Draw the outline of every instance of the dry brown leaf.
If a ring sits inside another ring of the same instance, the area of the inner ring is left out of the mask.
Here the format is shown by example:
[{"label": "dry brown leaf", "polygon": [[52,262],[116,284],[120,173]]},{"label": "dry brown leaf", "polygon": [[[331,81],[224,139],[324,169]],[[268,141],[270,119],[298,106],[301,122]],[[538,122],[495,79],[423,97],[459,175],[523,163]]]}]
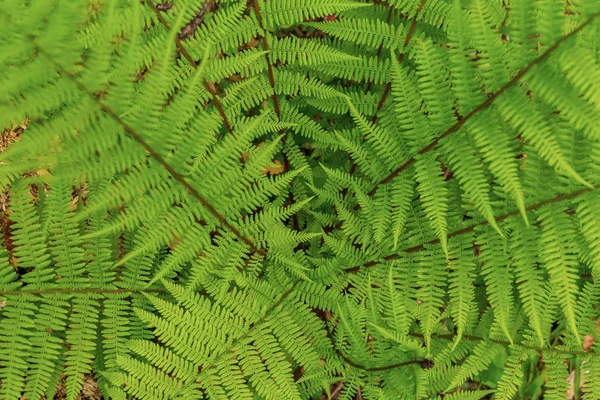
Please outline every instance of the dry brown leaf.
[{"label": "dry brown leaf", "polygon": [[585,352],[588,352],[595,341],[594,337],[590,336],[591,335],[586,335],[584,338],[583,344],[583,348]]},{"label": "dry brown leaf", "polygon": [[4,151],[10,144],[20,139],[19,138],[24,132],[27,127],[27,124],[31,121],[27,120],[22,123],[13,125],[11,128],[5,129],[0,133],[0,152]]},{"label": "dry brown leaf", "polygon": [[257,39],[254,38],[252,39],[246,43],[244,47],[248,48],[246,49],[254,48],[258,46],[259,42]]},{"label": "dry brown leaf", "polygon": [[234,74],[227,78],[226,79],[231,82],[238,82],[242,80],[243,79],[241,75],[237,74]]},{"label": "dry brown leaf", "polygon": [[83,400],[100,400],[103,398],[100,390],[96,381],[92,375],[88,375],[85,379],[81,393],[78,399]]},{"label": "dry brown leaf", "polygon": [[266,174],[273,175],[277,175],[282,173],[285,171],[285,167],[282,163],[275,159],[274,164],[276,166],[266,166],[262,169],[265,173]]},{"label": "dry brown leaf", "polygon": [[[262,171],[266,174],[273,175],[277,175],[282,173],[285,172],[285,166],[279,161],[274,159],[273,164],[275,165],[268,166],[264,166]],[[244,152],[241,156],[241,161],[244,162],[246,161],[249,155],[249,152]],[[256,145],[257,148],[263,146],[267,143],[263,142],[261,142]]]},{"label": "dry brown leaf", "polygon": [[[9,251],[9,260],[13,266],[17,266],[15,258],[12,255],[13,244],[10,232],[10,226],[12,222],[9,217],[9,189],[0,192],[0,235],[2,235],[5,248]],[[0,152],[5,151],[10,144],[19,140],[21,136],[25,131],[30,121],[26,120],[20,124],[15,124],[9,129],[5,129],[0,132]]]},{"label": "dry brown leaf", "polygon": [[[569,376],[566,380],[569,384],[569,388],[566,394],[566,400],[574,400],[575,396],[575,374],[576,370],[573,370]],[[584,380],[583,375],[591,373],[583,368],[584,365],[589,362],[587,360],[583,360],[581,364],[580,373],[580,383],[579,387],[580,393],[583,388],[583,384]]]}]

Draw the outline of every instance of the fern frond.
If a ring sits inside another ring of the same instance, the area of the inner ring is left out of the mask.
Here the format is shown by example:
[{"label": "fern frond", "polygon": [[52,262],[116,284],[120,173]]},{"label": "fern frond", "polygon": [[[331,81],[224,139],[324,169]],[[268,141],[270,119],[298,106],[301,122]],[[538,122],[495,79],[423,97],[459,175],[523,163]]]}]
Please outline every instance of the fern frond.
[{"label": "fern frond", "polygon": [[577,265],[575,254],[572,248],[574,242],[575,232],[570,221],[558,206],[550,206],[539,211],[542,228],[541,241],[541,256],[549,275],[549,279],[553,292],[556,293],[564,315],[567,321],[569,328],[579,343],[580,339],[575,319],[576,295],[578,288],[575,269]]},{"label": "fern frond", "polygon": [[480,251],[481,269],[486,282],[486,291],[494,312],[494,317],[507,339],[512,343],[513,338],[509,328],[511,325],[512,316],[514,312],[514,304],[512,284],[514,280],[512,270],[512,266],[508,259],[505,242],[495,231],[492,231],[488,228],[481,228],[481,234],[476,238]]},{"label": "fern frond", "polygon": [[379,20],[348,18],[325,22],[309,22],[304,24],[318,29],[344,41],[348,41],[360,46],[366,46],[373,49],[377,49],[381,46],[392,51],[403,51],[404,43],[403,33],[404,29],[402,25],[398,27]]},{"label": "fern frond", "polygon": [[431,227],[440,241],[441,246],[444,253],[448,254],[447,243],[447,189],[441,173],[441,169],[433,154],[430,154],[419,159],[415,164],[416,173],[415,178],[418,183],[417,190],[420,195],[420,200],[423,206]]},{"label": "fern frond", "polygon": [[287,0],[282,2],[260,2],[260,9],[263,10],[263,17],[265,21],[265,26],[270,27],[276,25],[293,25],[301,22],[305,19],[320,17],[337,12],[362,7],[368,7],[371,5],[352,0],[327,0],[323,2],[309,1],[302,2],[298,0]]},{"label": "fern frond", "polygon": [[474,376],[485,369],[492,361],[494,356],[499,350],[498,345],[488,341],[482,341],[476,345],[471,356],[469,356],[456,375],[453,379],[446,391],[450,390],[461,385],[467,378]]}]

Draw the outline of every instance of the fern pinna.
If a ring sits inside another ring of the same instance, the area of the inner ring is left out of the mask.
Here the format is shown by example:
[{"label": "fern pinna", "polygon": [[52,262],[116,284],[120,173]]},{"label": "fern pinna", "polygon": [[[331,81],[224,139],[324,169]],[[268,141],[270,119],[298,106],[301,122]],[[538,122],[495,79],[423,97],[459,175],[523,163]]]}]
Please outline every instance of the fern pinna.
[{"label": "fern pinna", "polygon": [[[27,120],[27,131],[0,156],[1,183],[10,207],[3,213],[5,245],[0,252],[0,399],[53,399],[59,388],[67,399],[79,398],[85,378],[93,375],[106,399],[427,399],[597,398],[600,394],[600,362],[597,325],[600,288],[600,118],[600,6],[596,0],[252,0],[180,0],[169,3],[121,0],[7,0],[0,2],[0,120],[5,127]],[[536,379],[529,366],[542,365]]]}]

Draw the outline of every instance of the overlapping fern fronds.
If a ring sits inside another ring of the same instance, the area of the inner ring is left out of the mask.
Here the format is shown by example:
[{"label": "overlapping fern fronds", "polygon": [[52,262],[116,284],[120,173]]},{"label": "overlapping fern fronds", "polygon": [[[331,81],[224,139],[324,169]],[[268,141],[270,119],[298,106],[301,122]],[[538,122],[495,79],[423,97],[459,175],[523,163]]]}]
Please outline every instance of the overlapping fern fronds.
[{"label": "overlapping fern fronds", "polygon": [[[544,397],[563,398],[568,375],[586,370],[576,391],[586,399],[600,392],[600,359],[596,345],[600,270],[600,112],[600,9],[596,1],[522,0],[396,0],[385,3],[362,0],[176,1],[171,4],[118,0],[88,1],[6,0],[0,4],[0,123],[31,120],[22,139],[0,155],[2,190],[9,190],[9,220],[0,259],[0,399],[52,399],[61,381],[68,399],[77,399],[85,377],[93,373],[106,399],[310,399],[323,395],[342,399],[439,398],[458,399],[515,398],[524,379],[523,363],[541,355],[545,368]],[[501,376],[493,382],[481,378],[505,356]]]}]

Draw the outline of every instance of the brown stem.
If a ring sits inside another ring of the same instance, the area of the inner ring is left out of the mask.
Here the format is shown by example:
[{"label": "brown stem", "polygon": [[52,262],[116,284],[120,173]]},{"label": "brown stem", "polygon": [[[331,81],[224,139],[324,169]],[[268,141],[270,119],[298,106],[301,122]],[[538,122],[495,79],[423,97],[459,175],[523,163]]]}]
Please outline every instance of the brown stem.
[{"label": "brown stem", "polygon": [[356,398],[356,400],[363,400],[362,391],[362,387],[359,387],[357,391]]},{"label": "brown stem", "polygon": [[[527,207],[525,211],[531,211],[546,205],[574,198],[582,194],[588,193],[593,189],[589,188],[585,188],[573,192],[561,194],[549,199],[544,200]],[[490,223],[486,220],[453,232],[447,235],[448,238],[471,232],[478,226],[486,226]],[[424,250],[426,245],[434,245],[440,243],[439,239],[435,239],[425,243],[402,250],[403,253],[411,253]],[[370,268],[381,263],[383,261],[370,261],[361,266],[352,267],[344,270],[347,273],[358,273],[362,267]],[[520,215],[520,210],[514,210],[493,219],[497,222],[500,222],[512,216]],[[400,254],[396,253],[383,257],[384,262],[396,259],[400,257]],[[600,184],[594,186],[594,189],[600,189]]]},{"label": "brown stem", "polygon": [[[586,356],[590,356],[590,353],[581,351],[576,351],[566,350],[551,348],[543,348],[517,343],[515,344],[523,348],[536,351],[540,353],[547,352],[551,352],[555,353],[562,354]],[[463,338],[470,341],[483,341],[488,340],[494,343],[506,346],[510,346],[514,344],[510,342],[502,340],[488,339],[481,337],[470,335],[462,335],[462,339]],[[455,339],[455,336],[450,334],[446,334],[442,335],[437,335],[434,337],[438,338],[451,340]],[[424,334],[414,333],[409,334],[414,337],[424,338]]]},{"label": "brown stem", "polygon": [[331,399],[336,398],[335,396],[339,395],[344,386],[344,382],[343,380],[339,382],[338,382],[335,387],[333,391],[331,393]]},{"label": "brown stem", "polygon": [[344,360],[348,364],[355,368],[363,370],[369,372],[376,372],[383,371],[400,367],[419,363],[424,360],[414,360],[403,362],[393,364],[384,366],[376,367],[367,367],[363,365],[356,363],[346,356],[338,349],[336,352],[338,356]]},{"label": "brown stem", "polygon": [[[518,82],[529,70],[549,56],[554,51],[564,42],[576,34],[587,26],[596,18],[600,15],[599,11],[590,17],[581,25],[570,33],[562,37],[558,40],[542,54],[521,70],[506,84],[501,88],[490,96],[486,100],[443,133],[418,152],[419,155],[426,154],[437,146],[440,140],[459,130],[465,123],[475,115],[490,105],[503,93]],[[371,198],[375,194],[380,186],[389,183],[397,176],[412,166],[416,160],[414,155],[389,175],[377,184],[368,194]],[[342,220],[333,228],[338,231],[344,225]],[[345,271],[357,271],[361,267],[352,267]],[[379,263],[372,264],[370,263],[364,264],[371,266]],[[361,208],[358,204],[355,209]]]},{"label": "brown stem", "polygon": [[6,291],[0,291],[0,296],[17,295],[30,295],[45,294],[43,295],[52,294],[67,294],[90,293],[110,294],[129,293],[159,293],[163,294],[166,292],[162,290],[147,290],[125,289],[101,289],[97,288],[81,289],[70,289],[35,289],[29,290],[29,289]]},{"label": "brown stem", "polygon": [[187,189],[189,193],[207,209],[220,223],[234,234],[237,238],[245,243],[253,252],[263,256],[267,254],[264,249],[258,249],[250,239],[241,234],[237,228],[227,221],[225,217],[189,183],[156,151],[152,148],[140,134],[126,123],[116,112],[104,104],[68,71],[54,60],[48,53],[34,43],[37,52],[45,56],[60,72],[74,83],[78,89],[84,93],[94,101],[98,107],[113,119],[137,142],[145,149],[148,154],[167,170],[174,179]]},{"label": "brown stem", "polygon": [[272,98],[275,112],[278,118],[280,117],[280,112],[279,103],[277,95],[275,91],[275,82],[273,68],[272,64],[270,61],[268,52],[269,48],[266,36],[266,30],[263,24],[262,15],[258,1],[258,0],[253,1],[255,13],[257,17],[258,24],[264,32],[262,39],[263,48],[265,52],[265,57],[267,65],[268,75],[269,84],[273,90]]},{"label": "brown stem", "polygon": [[[403,51],[399,54],[398,61],[400,64],[404,60],[406,49],[414,33],[416,26],[418,16],[424,5],[426,0],[422,0],[417,9],[406,37],[404,43]],[[383,95],[377,106],[377,108],[371,122],[375,124],[377,117],[377,112],[382,108],[386,101],[391,87],[391,82],[387,82]],[[358,167],[350,157],[351,167],[348,174],[354,174]],[[327,233],[341,228],[344,222],[340,221],[337,225],[332,228],[326,229]],[[391,19],[393,8],[389,7],[387,18],[387,24]],[[345,197],[348,191],[348,188],[344,188],[341,192],[341,196]],[[383,42],[378,49],[377,57],[379,57],[383,47]],[[365,91],[369,92],[371,85],[370,81]],[[359,208],[358,204],[355,209]]]},{"label": "brown stem", "polygon": [[[233,134],[232,128],[228,118],[226,115],[221,102],[215,91],[207,81],[203,78],[203,85],[207,91],[211,94],[213,102],[223,120],[228,133]],[[191,56],[187,50],[182,44],[179,38],[175,39],[176,46],[180,52],[193,68],[197,68],[198,66],[196,61]],[[146,2],[153,10],[160,23],[169,31],[170,27],[168,23],[161,14],[156,5],[152,0],[146,0]],[[212,85],[218,87],[218,83],[212,83]]]},{"label": "brown stem", "polygon": [[[414,34],[415,28],[416,30],[417,19],[425,4],[426,0],[421,0],[421,1],[416,11],[410,27],[404,42],[404,46],[403,50],[399,55],[398,59],[398,63],[402,64],[406,53],[407,47]],[[386,85],[382,96],[376,108],[375,114],[372,118],[372,123],[375,123],[377,119],[377,113],[384,105],[388,98],[392,83],[389,81]]]},{"label": "brown stem", "polygon": [[[353,361],[348,357],[344,355],[341,351],[337,350],[338,356],[343,359],[346,363],[355,368],[370,372],[376,372],[389,370],[404,366],[420,363],[427,360],[415,360],[397,363],[389,365],[377,367],[367,367]],[[516,344],[523,348],[537,351],[538,353],[551,352],[560,354],[564,354],[576,356],[588,356],[591,354],[586,352],[549,348],[542,348],[534,346],[521,344]],[[488,340],[494,343],[506,346],[510,346],[514,344],[508,341],[491,339],[470,335],[462,335],[462,338],[471,341],[483,341]],[[443,335],[436,335],[435,338],[453,340],[456,336],[449,334]],[[424,335],[419,333],[410,333],[411,336],[424,339]]]},{"label": "brown stem", "polygon": [[[389,24],[391,20],[392,14],[393,16],[393,8],[388,5],[387,4],[388,9],[388,12],[386,20],[386,24]],[[382,42],[379,47],[377,53],[377,57],[378,59],[381,55],[383,49],[384,43]],[[373,82],[374,81],[369,81],[366,88],[366,93],[370,92]]]},{"label": "brown stem", "polygon": [[[443,133],[437,137],[419,151],[417,155],[422,155],[427,153],[434,149],[442,139],[457,131],[467,122],[477,114],[489,106],[502,94],[521,80],[527,72],[528,72],[535,66],[548,57],[564,42],[575,35],[587,26],[596,18],[600,15],[600,11],[589,17],[585,22],[568,34],[560,38],[541,55],[535,59],[529,64],[518,72],[513,78],[502,87],[490,96],[482,103],[458,121]],[[389,175],[381,181],[369,192],[369,196],[373,196],[381,185],[388,183],[401,173],[413,165],[416,160],[414,155]]]},{"label": "brown stem", "polygon": [[[418,16],[425,4],[426,0],[422,0],[418,7],[404,42],[404,46],[403,51],[399,54],[398,61],[401,65],[404,59],[407,47],[414,34]],[[383,95],[378,104],[375,113],[370,122],[375,123],[377,119],[377,112],[382,108],[386,101],[391,87],[391,81],[386,84]],[[354,174],[357,169],[357,164],[350,158],[351,167],[348,174]],[[389,23],[393,14],[393,8],[389,6],[389,9],[386,22]],[[342,221],[333,228],[326,231],[329,232],[335,229],[340,229],[343,223]],[[379,57],[383,48],[383,42],[379,48],[376,56]],[[366,89],[366,93],[370,91],[373,82],[369,82]],[[341,193],[342,197],[346,196],[348,188],[344,188]]]},{"label": "brown stem", "polygon": [[[268,79],[270,87],[273,91],[272,99],[275,113],[278,119],[280,119],[280,109],[279,100],[275,88],[276,84],[275,82],[273,66],[269,58],[269,47],[267,39],[267,32],[265,26],[263,25],[262,14],[258,0],[253,0],[253,6],[257,19],[258,24],[264,33],[261,40],[265,54],[265,58],[267,66]],[[284,171],[286,172],[290,170],[290,163],[285,150],[282,154],[284,163]],[[298,218],[295,213],[292,217],[292,225],[295,231],[301,231]],[[290,189],[289,196],[289,202],[294,203],[292,191]],[[287,141],[284,136],[281,141],[284,146]],[[293,182],[290,182],[290,187],[293,187]],[[282,129],[279,133],[283,133]]]}]

